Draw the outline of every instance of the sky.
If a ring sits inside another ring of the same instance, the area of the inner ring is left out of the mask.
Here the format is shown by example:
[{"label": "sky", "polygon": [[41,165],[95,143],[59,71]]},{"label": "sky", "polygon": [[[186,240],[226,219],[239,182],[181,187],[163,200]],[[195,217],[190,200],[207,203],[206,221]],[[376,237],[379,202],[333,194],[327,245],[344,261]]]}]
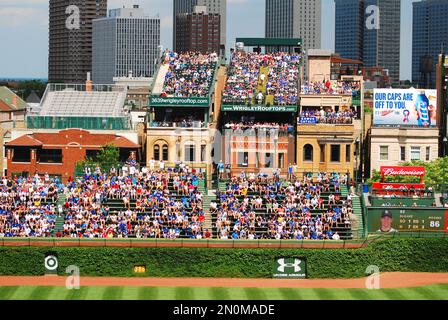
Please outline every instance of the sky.
[{"label": "sky", "polygon": [[[48,66],[48,6],[49,0],[0,0],[0,78],[47,78]],[[233,47],[236,37],[264,37],[264,0],[228,0],[228,28],[227,32],[228,38],[228,48]],[[109,9],[118,8],[124,5],[128,7],[134,4],[139,4],[149,16],[159,15],[161,22],[161,41],[164,48],[172,48],[172,0],[108,0]],[[412,35],[412,4],[412,0],[402,0],[401,27],[401,80],[411,79]],[[334,42],[335,8],[333,0],[322,0],[322,49],[329,49],[334,50]]]}]

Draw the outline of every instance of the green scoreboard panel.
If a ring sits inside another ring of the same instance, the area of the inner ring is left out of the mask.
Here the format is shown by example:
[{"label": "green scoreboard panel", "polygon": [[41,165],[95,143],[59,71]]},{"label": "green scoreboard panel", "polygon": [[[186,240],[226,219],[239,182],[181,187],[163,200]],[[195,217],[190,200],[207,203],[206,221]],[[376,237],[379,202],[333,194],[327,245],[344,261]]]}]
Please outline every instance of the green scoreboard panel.
[{"label": "green scoreboard panel", "polygon": [[367,219],[368,232],[371,233],[379,232],[382,224],[382,213],[387,209],[392,215],[392,228],[399,232],[402,231],[416,231],[439,232],[448,232],[448,210],[437,208],[397,208],[383,207],[381,208],[368,208]]}]

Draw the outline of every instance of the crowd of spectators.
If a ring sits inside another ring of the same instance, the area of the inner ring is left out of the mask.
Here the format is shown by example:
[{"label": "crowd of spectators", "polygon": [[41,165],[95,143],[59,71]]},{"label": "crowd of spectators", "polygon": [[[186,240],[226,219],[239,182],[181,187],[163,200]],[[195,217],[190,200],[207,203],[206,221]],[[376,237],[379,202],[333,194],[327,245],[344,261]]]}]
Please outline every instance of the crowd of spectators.
[{"label": "crowd of spectators", "polygon": [[[186,170],[148,171],[146,167],[141,170],[134,170],[134,174],[113,176],[104,173],[100,174],[86,175],[82,178],[67,185],[66,217],[62,237],[81,238],[126,238],[130,237],[143,238],[162,238],[173,239],[181,237],[196,238],[202,238],[203,232],[204,213],[202,208],[203,196],[198,190],[199,179],[197,175]],[[118,209],[116,205],[117,199],[121,204]]]},{"label": "crowd of spectators", "polygon": [[325,109],[321,108],[319,109],[310,109],[302,111],[299,116],[299,122],[307,123],[311,120],[318,124],[353,124],[353,119],[357,119],[357,113],[351,109],[347,110],[336,111],[329,108]]},{"label": "crowd of spectators", "polygon": [[284,132],[293,133],[294,129],[293,125],[289,124],[273,122],[266,122],[244,121],[232,121],[224,125],[224,128],[233,130],[234,132],[241,131],[249,132],[251,131],[256,132],[260,130],[264,130],[269,131],[273,130],[279,132]]},{"label": "crowd of spectators", "polygon": [[[275,105],[296,105],[298,97],[298,82],[300,61],[301,56],[287,53],[278,53],[264,54],[236,51],[232,55],[227,82],[223,95],[223,102],[227,104],[254,104],[254,102],[261,104],[266,100],[266,95],[272,96]],[[260,72],[261,68],[267,68],[267,74]]]},{"label": "crowd of spectators", "polygon": [[10,179],[3,177],[0,181],[0,237],[49,237],[53,231],[56,219],[60,208],[56,207],[56,202],[58,198],[60,183],[58,179],[51,179],[50,179],[47,173],[43,179],[37,175],[27,178],[22,178]]},{"label": "crowd of spectators", "polygon": [[360,82],[355,82],[333,81],[327,80],[322,82],[305,82],[301,89],[301,94],[308,95],[314,95],[325,94],[330,95],[343,94],[347,94],[351,95],[356,96],[360,89]]},{"label": "crowd of spectators", "polygon": [[205,122],[204,122],[198,117],[191,115],[187,115],[189,116],[178,117],[174,118],[174,122],[162,121],[153,121],[152,123],[152,127],[171,127],[194,128],[201,128],[204,126]]},{"label": "crowd of spectators", "polygon": [[162,96],[167,97],[179,97],[183,98],[196,97],[205,97],[209,94],[218,60],[218,56],[216,53],[204,54],[196,52],[189,52],[180,54],[170,51],[165,53],[163,64],[169,64],[169,69],[166,75],[164,85]]},{"label": "crowd of spectators", "polygon": [[[315,178],[305,177],[301,180],[284,181],[277,177],[272,178],[262,174],[247,173],[242,172],[240,176],[232,177],[223,191],[218,193],[218,201],[211,206],[212,214],[216,215],[216,227],[219,239],[293,239],[297,240],[306,239],[328,239],[339,240],[341,236],[335,228],[343,224],[349,230],[351,225],[350,216],[352,212],[352,200],[350,195],[343,199],[340,193],[341,186],[347,184],[347,175],[321,173]],[[261,232],[256,229],[264,229],[268,232]],[[323,197],[324,192],[327,196]]]}]

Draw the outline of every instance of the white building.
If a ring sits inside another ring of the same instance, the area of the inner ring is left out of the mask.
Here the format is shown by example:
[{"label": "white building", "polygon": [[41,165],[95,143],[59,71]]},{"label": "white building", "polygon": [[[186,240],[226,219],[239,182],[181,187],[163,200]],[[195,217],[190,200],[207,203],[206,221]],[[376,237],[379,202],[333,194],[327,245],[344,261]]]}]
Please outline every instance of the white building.
[{"label": "white building", "polygon": [[160,37],[160,19],[146,16],[144,10],[137,5],[132,8],[122,8],[109,11],[109,17],[93,20],[93,70],[92,79],[95,84],[113,84],[113,77],[126,77],[131,71],[135,77],[150,77],[154,74],[156,66],[156,61],[159,55]]}]

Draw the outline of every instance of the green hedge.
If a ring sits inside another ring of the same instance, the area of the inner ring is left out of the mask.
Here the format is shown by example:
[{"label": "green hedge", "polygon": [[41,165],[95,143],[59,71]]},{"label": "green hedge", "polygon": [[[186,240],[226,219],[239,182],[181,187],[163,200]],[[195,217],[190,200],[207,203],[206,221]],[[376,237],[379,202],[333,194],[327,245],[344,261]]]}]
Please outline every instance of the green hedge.
[{"label": "green hedge", "polygon": [[222,277],[245,278],[272,278],[272,267],[276,258],[300,257],[308,259],[308,278],[348,278],[365,276],[365,270],[370,265],[377,265],[381,272],[448,272],[448,239],[392,239],[374,243],[363,249],[245,249],[202,249],[174,248],[113,248],[109,247],[93,248],[51,248],[5,247],[0,248],[0,275],[43,275],[45,272],[43,260],[47,252],[58,254],[59,264],[58,274],[64,275],[65,268],[70,265],[77,265],[84,276],[121,276],[125,277],[136,276],[133,272],[133,266],[143,264],[147,266],[147,273],[139,276],[164,277]]}]

